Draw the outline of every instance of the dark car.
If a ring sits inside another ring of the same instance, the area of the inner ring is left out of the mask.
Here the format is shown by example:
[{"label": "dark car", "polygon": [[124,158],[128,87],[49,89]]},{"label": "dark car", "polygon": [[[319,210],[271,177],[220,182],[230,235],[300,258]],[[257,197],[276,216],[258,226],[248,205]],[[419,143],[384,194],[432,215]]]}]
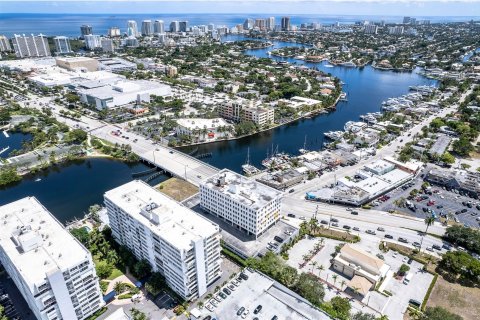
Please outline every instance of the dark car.
[{"label": "dark car", "polygon": [[243,308],[242,306],[237,312],[237,316],[238,316],[242,315],[245,310],[244,306]]},{"label": "dark car", "polygon": [[350,230],[351,228],[351,227],[347,225],[343,225],[343,228],[347,230]]},{"label": "dark car", "polygon": [[447,244],[443,244],[442,247],[443,248],[449,251],[450,249],[451,251],[451,246]]},{"label": "dark car", "polygon": [[416,242],[413,242],[412,246],[413,244],[413,246],[418,248],[419,246],[420,248],[420,243]]},{"label": "dark car", "polygon": [[240,276],[242,279],[247,280],[248,280],[248,276],[244,273],[241,273]]},{"label": "dark car", "polygon": [[382,227],[378,227],[377,230],[383,232],[386,230]]},{"label": "dark car", "polygon": [[421,303],[418,301],[414,299],[410,299],[409,301],[409,305],[410,304],[416,307],[420,307]]},{"label": "dark car", "polygon": [[324,220],[321,220],[320,223],[323,224],[328,224],[328,221]]},{"label": "dark car", "polygon": [[339,224],[335,222],[336,223],[332,223],[332,226],[337,227],[339,227]]},{"label": "dark car", "polygon": [[227,297],[227,295],[225,293],[221,292],[219,292],[219,296],[223,299],[226,299]]},{"label": "dark car", "polygon": [[431,246],[433,247],[432,248],[437,250],[441,250],[441,247],[439,245],[435,244]]},{"label": "dark car", "polygon": [[339,222],[339,220],[335,218],[333,218],[329,221],[334,222]]},{"label": "dark car", "polygon": [[408,240],[406,238],[400,237],[399,236],[398,241],[404,243],[408,243]]},{"label": "dark car", "polygon": [[230,295],[231,293],[231,292],[228,288],[225,288],[222,290],[225,294]]},{"label": "dark car", "polygon": [[289,217],[295,218],[296,217],[295,214],[292,214],[290,213],[286,215]]},{"label": "dark car", "polygon": [[351,211],[351,214],[354,215],[358,215],[358,212],[356,211]]},{"label": "dark car", "polygon": [[388,234],[385,234],[384,237],[389,239],[393,239],[393,236]]},{"label": "dark car", "polygon": [[407,262],[407,264],[409,264],[410,265],[413,261],[412,257],[411,259],[410,257]]},{"label": "dark car", "polygon": [[461,213],[465,213],[469,210],[466,209],[463,209],[462,208]]},{"label": "dark car", "polygon": [[258,314],[262,309],[262,305],[258,305],[254,310],[253,312],[254,314]]}]

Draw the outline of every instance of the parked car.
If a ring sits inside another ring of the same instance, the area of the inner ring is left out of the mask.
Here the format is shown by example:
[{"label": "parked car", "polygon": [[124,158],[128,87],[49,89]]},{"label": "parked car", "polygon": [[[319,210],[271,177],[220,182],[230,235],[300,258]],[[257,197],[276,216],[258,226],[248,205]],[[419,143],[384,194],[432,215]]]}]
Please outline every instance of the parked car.
[{"label": "parked car", "polygon": [[335,218],[331,218],[330,221],[333,222],[339,222],[339,220]]},{"label": "parked car", "polygon": [[431,246],[433,247],[432,248],[437,250],[441,250],[441,247],[439,245],[435,244]]},{"label": "parked car", "polygon": [[262,305],[258,305],[254,310],[253,312],[254,314],[258,314],[262,309]]},{"label": "parked car", "polygon": [[386,230],[382,227],[378,227],[377,230],[383,232]]},{"label": "parked car", "polygon": [[357,227],[353,227],[353,230],[355,231],[359,231],[361,230]]},{"label": "parked car", "polygon": [[400,237],[399,236],[398,241],[404,243],[408,243],[408,240],[406,238]]},{"label": "parked car", "polygon": [[357,215],[360,214],[356,211],[351,211],[351,214],[353,215]]},{"label": "parked car", "polygon": [[231,293],[231,292],[228,288],[224,288],[223,291],[225,294],[230,295]]},{"label": "parked car", "polygon": [[369,230],[364,231],[368,234],[374,235],[377,233],[374,231],[369,229]]},{"label": "parked car", "polygon": [[350,230],[351,228],[351,227],[347,225],[343,225],[343,228],[347,230]]},{"label": "parked car", "polygon": [[389,234],[385,234],[384,237],[389,239],[393,239],[393,236]]},{"label": "parked car", "polygon": [[290,213],[286,215],[289,217],[295,218],[296,217],[295,214],[292,214]]},{"label": "parked car", "polygon": [[326,224],[324,225],[328,224],[328,221],[324,220],[323,220],[320,221],[321,224]]},{"label": "parked car", "polygon": [[243,308],[242,306],[237,312],[237,316],[238,316],[242,315],[245,310],[244,306]]},{"label": "parked car", "polygon": [[415,247],[419,248],[420,247],[420,243],[416,242],[414,242],[411,244]]}]

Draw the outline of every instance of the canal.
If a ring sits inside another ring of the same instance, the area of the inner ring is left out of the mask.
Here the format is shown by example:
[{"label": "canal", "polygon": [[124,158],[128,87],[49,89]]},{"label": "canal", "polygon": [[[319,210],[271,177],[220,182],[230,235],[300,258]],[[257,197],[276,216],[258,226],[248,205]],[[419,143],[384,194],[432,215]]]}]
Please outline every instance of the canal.
[{"label": "canal", "polygon": [[[260,167],[261,162],[273,148],[292,154],[298,154],[298,149],[303,147],[305,139],[307,149],[316,150],[322,147],[324,139],[324,132],[343,129],[345,122],[358,119],[361,114],[380,111],[381,102],[390,97],[396,97],[407,93],[411,85],[433,85],[437,82],[423,77],[415,72],[405,72],[381,71],[368,66],[361,68],[352,68],[337,66],[330,67],[327,62],[315,63],[306,63],[300,60],[275,58],[298,64],[304,64],[310,67],[314,67],[339,78],[345,83],[343,89],[347,94],[348,101],[340,102],[336,111],[309,119],[305,119],[262,133],[236,140],[220,142],[199,146],[199,154],[212,152],[212,157],[204,160],[219,168],[227,168],[241,173],[241,165],[245,162],[248,150],[250,150],[250,160],[253,165]],[[107,159],[89,159],[49,170],[40,177],[42,181],[35,181],[39,176],[29,177],[17,184],[0,191],[0,205],[28,196],[36,196],[59,220],[64,222],[75,217],[81,217],[90,205],[102,202],[104,192],[132,179],[132,174],[147,169],[144,164],[129,165],[121,162]],[[274,47],[263,49],[246,51],[245,53],[259,57],[268,57],[268,51],[284,46],[301,45],[284,42],[274,42]],[[149,183],[155,184],[168,178],[163,176]],[[180,150],[188,152],[192,148],[183,148]],[[240,39],[230,37],[225,40]]]}]

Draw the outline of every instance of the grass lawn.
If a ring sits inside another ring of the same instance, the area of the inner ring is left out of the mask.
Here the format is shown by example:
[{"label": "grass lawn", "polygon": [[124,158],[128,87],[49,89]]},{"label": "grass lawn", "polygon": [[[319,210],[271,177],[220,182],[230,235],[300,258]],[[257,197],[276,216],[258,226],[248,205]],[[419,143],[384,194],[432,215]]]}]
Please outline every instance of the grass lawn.
[{"label": "grass lawn", "polygon": [[464,320],[475,320],[480,319],[480,308],[478,307],[480,304],[480,288],[473,288],[461,286],[460,284],[455,283],[451,283],[445,280],[440,276],[439,276],[427,304],[427,307],[431,307],[440,306],[445,308],[450,311],[463,317]]},{"label": "grass lawn", "polygon": [[182,201],[192,196],[198,192],[198,188],[192,184],[188,182],[181,179],[176,178],[172,178],[159,184],[156,189],[177,201]]},{"label": "grass lawn", "polygon": [[120,269],[114,268],[111,274],[107,279],[108,280],[113,280],[118,277],[124,274],[123,273]]}]

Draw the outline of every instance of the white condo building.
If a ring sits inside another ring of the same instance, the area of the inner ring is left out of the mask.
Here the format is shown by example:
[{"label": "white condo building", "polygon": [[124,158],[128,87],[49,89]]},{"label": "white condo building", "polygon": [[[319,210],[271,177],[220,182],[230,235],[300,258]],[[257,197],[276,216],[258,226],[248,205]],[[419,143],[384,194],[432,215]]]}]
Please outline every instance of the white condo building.
[{"label": "white condo building", "polygon": [[154,31],[154,28],[151,20],[143,20],[142,23],[142,35],[145,36],[149,36],[153,35]]},{"label": "white condo building", "polygon": [[233,226],[249,234],[253,234],[257,237],[263,233],[280,219],[280,204],[283,193],[279,191],[227,169],[223,169],[218,173],[206,179],[200,186],[200,204],[202,208],[210,213],[222,218]]},{"label": "white condo building", "polygon": [[181,204],[154,189],[142,181],[135,180],[105,193],[104,197],[113,236],[117,242],[128,247],[138,259],[145,259],[150,262],[154,271],[162,273],[165,277],[168,285],[183,298],[188,300],[202,296],[207,291],[207,287],[221,276],[220,239],[219,226],[207,220]]},{"label": "white condo building", "polygon": [[31,35],[32,36],[18,35],[15,34],[12,40],[13,46],[17,57],[21,58],[30,57],[43,57],[51,55],[49,46],[47,38],[41,34],[37,36]]},{"label": "white condo building", "polygon": [[67,37],[63,36],[56,36],[58,37],[54,37],[55,51],[58,54],[67,54],[72,52],[69,39]]},{"label": "white condo building", "polygon": [[102,307],[104,303],[90,252],[79,242],[40,204],[36,198],[28,197],[0,207],[1,230],[0,235],[0,261],[14,282],[37,319],[48,320],[59,319],[70,320],[87,318]]},{"label": "white condo building", "polygon": [[165,29],[164,22],[163,20],[155,20],[154,24],[153,25],[154,29],[154,33],[157,34],[161,34],[165,33]]}]

